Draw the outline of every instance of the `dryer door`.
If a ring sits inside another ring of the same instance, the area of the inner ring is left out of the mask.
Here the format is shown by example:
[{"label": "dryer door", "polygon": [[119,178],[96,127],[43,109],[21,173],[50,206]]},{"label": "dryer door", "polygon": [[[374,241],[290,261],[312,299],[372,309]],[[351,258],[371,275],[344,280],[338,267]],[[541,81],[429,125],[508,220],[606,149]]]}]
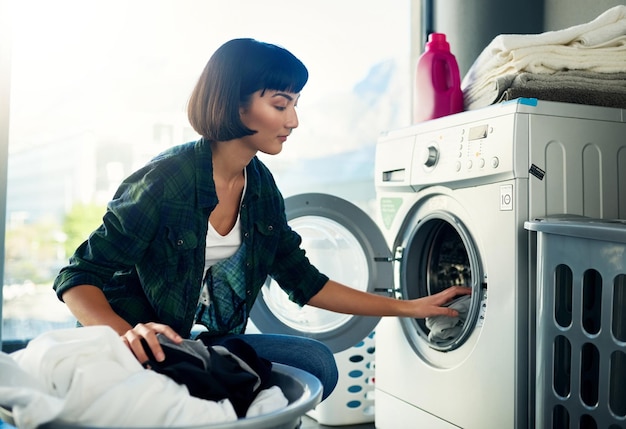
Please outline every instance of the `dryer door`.
[{"label": "dryer door", "polygon": [[451,303],[460,313],[458,318],[440,317],[421,319],[405,318],[401,320],[405,334],[414,349],[423,360],[435,367],[450,368],[459,364],[469,355],[479,335],[486,308],[486,278],[476,242],[468,226],[465,212],[455,199],[436,192],[424,198],[407,220],[397,242],[395,272],[395,280],[401,299],[415,299],[434,294],[454,285],[463,285],[472,288],[472,294]]},{"label": "dryer door", "polygon": [[[388,289],[392,281],[392,269],[390,261],[390,252],[382,234],[372,219],[359,208],[347,201],[331,195],[310,193],[285,198],[287,220],[292,228],[302,236],[302,246],[313,264],[332,279],[360,290],[372,292],[382,285]],[[273,279],[268,278],[251,312],[251,320],[258,330],[264,333],[278,333],[313,337],[323,342],[335,353],[348,349],[370,335],[380,318],[344,315],[308,306],[300,307],[292,302]]]}]

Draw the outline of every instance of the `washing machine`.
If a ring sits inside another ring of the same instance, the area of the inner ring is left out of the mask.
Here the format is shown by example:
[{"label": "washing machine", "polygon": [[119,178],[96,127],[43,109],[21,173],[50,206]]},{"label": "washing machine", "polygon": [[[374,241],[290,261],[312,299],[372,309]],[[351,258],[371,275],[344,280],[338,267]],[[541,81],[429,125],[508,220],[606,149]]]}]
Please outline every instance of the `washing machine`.
[{"label": "washing machine", "polygon": [[[277,333],[310,337],[324,342],[333,352],[339,374],[337,386],[331,395],[307,414],[323,425],[336,426],[374,422],[374,372],[376,327],[381,318],[353,316],[335,313],[309,306],[300,307],[291,301],[274,280],[268,278],[251,312],[247,332]],[[310,193],[292,196],[285,199],[286,216],[290,226],[302,236],[302,245],[308,257],[317,268],[333,279],[360,290],[379,293],[379,280],[384,279],[387,284],[392,276],[388,247],[375,221],[362,209],[347,200],[329,194]]]},{"label": "washing machine", "polygon": [[383,318],[376,328],[375,422],[378,429],[421,428],[462,428],[471,429],[532,427],[535,386],[534,371],[535,277],[535,246],[523,222],[540,217],[581,215],[596,218],[626,218],[626,112],[621,109],[519,99],[438,119],[382,134],[377,145],[375,175],[380,228],[391,253],[392,277],[388,282],[388,294],[402,300],[428,296],[457,283],[472,288],[472,295],[464,304],[462,316],[441,329],[440,319]]}]

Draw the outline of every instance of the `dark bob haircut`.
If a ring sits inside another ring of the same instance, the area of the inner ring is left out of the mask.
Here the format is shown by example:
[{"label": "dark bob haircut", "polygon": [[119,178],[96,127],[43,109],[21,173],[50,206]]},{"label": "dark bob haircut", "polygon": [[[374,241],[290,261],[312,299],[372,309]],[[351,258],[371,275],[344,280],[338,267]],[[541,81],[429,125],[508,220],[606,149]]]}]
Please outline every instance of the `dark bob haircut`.
[{"label": "dark bob haircut", "polygon": [[227,141],[256,133],[247,127],[240,120],[240,108],[248,105],[252,94],[260,90],[273,90],[299,93],[308,80],[308,72],[303,63],[287,50],[281,47],[247,38],[230,40],[224,44],[212,55],[204,69],[190,97],[188,105],[188,117],[191,125],[198,134],[211,141]]}]

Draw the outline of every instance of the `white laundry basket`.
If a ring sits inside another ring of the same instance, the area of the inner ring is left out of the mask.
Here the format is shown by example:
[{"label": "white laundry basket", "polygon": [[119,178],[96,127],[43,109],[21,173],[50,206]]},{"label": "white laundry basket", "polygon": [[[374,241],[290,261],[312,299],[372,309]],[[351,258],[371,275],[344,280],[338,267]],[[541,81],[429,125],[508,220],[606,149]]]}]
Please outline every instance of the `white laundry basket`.
[{"label": "white laundry basket", "polygon": [[[254,417],[241,419],[232,422],[203,426],[197,426],[177,427],[176,429],[287,429],[295,429],[301,427],[301,417],[308,411],[313,408],[321,401],[322,393],[322,384],[316,377],[302,370],[273,362],[271,377],[274,383],[280,387],[289,402],[288,406],[278,411]],[[85,428],[82,426],[56,423],[52,422],[40,427],[43,429],[70,429]],[[0,420],[13,424],[12,415],[10,411],[0,407]],[[90,425],[90,429],[106,429],[104,428],[94,428]],[[144,427],[140,429],[148,429]]]},{"label": "white laundry basket", "polygon": [[536,393],[536,429],[595,428],[609,429],[626,428],[626,221],[611,221],[582,218],[578,219],[549,219],[524,223],[527,230],[537,231]]},{"label": "white laundry basket", "polygon": [[375,379],[375,333],[374,331],[355,345],[334,355],[339,374],[337,385],[329,397],[314,409],[306,414],[316,420],[319,424],[327,426],[338,426],[364,424],[374,421],[375,405],[374,395]]}]

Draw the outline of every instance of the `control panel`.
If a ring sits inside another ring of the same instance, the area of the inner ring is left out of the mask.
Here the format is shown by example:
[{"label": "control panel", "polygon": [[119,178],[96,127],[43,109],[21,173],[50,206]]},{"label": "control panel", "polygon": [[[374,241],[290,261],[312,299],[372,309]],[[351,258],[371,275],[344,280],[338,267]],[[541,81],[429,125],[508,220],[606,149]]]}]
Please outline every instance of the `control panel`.
[{"label": "control panel", "polygon": [[469,121],[464,121],[464,114],[454,115],[404,129],[380,138],[377,146],[376,185],[388,189],[393,188],[410,187],[415,191],[426,186],[437,184],[453,187],[465,187],[514,178],[515,141],[523,143],[528,141],[527,115],[512,113]]}]

